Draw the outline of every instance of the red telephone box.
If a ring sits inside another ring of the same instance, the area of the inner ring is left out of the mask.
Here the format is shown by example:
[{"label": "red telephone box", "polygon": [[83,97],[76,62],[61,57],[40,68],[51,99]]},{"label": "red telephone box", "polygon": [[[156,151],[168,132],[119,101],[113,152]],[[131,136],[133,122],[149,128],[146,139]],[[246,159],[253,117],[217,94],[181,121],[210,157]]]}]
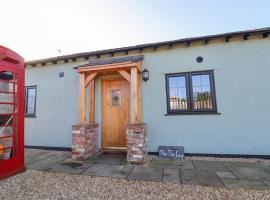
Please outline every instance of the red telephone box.
[{"label": "red telephone box", "polygon": [[0,46],[0,180],[25,170],[24,163],[24,71],[24,59],[13,51],[5,47]]}]

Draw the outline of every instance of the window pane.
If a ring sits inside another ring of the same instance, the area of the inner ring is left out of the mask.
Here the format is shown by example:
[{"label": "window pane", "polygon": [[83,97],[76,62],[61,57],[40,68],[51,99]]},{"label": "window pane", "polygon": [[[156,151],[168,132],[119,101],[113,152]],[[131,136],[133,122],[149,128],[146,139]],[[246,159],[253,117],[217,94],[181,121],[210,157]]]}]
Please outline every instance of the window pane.
[{"label": "window pane", "polygon": [[9,114],[13,113],[13,107],[14,107],[11,103],[10,105],[8,104],[0,104],[0,114]]},{"label": "window pane", "polygon": [[203,75],[193,75],[192,77],[192,81],[193,99],[193,109],[196,110],[206,110],[213,109],[213,105],[211,93],[210,76],[209,74],[205,74]]},{"label": "window pane", "polygon": [[1,137],[4,136],[2,137],[12,136],[12,126],[10,125],[11,126],[7,125],[6,126],[0,127],[0,137]]},{"label": "window pane", "polygon": [[0,91],[0,102],[4,102],[11,103],[15,100],[13,98],[15,95],[11,93],[1,93]]},{"label": "window pane", "polygon": [[9,148],[4,149],[1,145],[0,154],[0,162],[2,160],[6,160],[11,158],[12,156],[12,152],[11,154],[12,150],[13,149]]},{"label": "window pane", "polygon": [[0,91],[2,92],[6,92],[6,93],[10,92],[14,92],[13,90],[13,86],[15,86],[13,82],[16,81],[12,78],[14,78],[14,74],[10,72],[6,72],[2,71],[4,72],[0,72]]},{"label": "window pane", "polygon": [[113,90],[112,93],[112,106],[119,106],[120,104],[120,90]]},{"label": "window pane", "polygon": [[17,118],[17,105],[18,101],[17,88],[17,82],[18,76],[16,73],[8,72],[2,72],[4,71],[0,72],[0,161],[12,158],[13,154],[16,150],[13,146],[13,145],[15,141],[13,140],[14,132],[16,126],[14,123],[14,118]]},{"label": "window pane", "polygon": [[186,86],[186,80],[185,76],[181,76],[177,77],[169,77],[169,91],[170,105],[170,109],[173,110],[184,110],[188,109],[187,99]]},{"label": "window pane", "polygon": [[26,114],[35,114],[36,93],[36,88],[31,87],[30,89],[30,87],[26,89],[26,95],[27,93],[26,98],[27,98],[26,101],[27,102],[26,105]]},{"label": "window pane", "polygon": [[0,73],[0,79],[3,80],[8,81],[12,81],[13,79],[13,73],[11,72],[3,71],[1,72]]}]

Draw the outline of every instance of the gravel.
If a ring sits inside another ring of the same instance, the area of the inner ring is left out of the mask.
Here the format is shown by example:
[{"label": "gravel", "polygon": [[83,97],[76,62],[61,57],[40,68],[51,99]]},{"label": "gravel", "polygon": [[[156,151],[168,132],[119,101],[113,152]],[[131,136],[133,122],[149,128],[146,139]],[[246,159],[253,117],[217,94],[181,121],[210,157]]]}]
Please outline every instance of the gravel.
[{"label": "gravel", "polygon": [[0,183],[0,199],[6,200],[41,199],[183,199],[187,200],[192,199],[247,199],[270,199],[270,190],[242,189],[219,188],[198,186],[186,185],[180,185],[169,183],[142,181],[137,181],[103,177],[94,177],[79,175],[43,172],[32,170],[28,170],[23,173],[2,181]]}]

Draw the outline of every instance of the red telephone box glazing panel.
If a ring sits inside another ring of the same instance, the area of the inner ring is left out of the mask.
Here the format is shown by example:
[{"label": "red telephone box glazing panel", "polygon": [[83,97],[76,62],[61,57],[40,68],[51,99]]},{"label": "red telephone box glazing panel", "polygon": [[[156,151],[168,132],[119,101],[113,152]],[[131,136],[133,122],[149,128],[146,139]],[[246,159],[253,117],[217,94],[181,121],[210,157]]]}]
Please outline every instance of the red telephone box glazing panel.
[{"label": "red telephone box glazing panel", "polygon": [[15,86],[18,83],[16,79],[17,78],[17,74],[16,73],[6,72],[0,72],[0,113],[1,120],[0,125],[0,160],[6,160],[10,159],[15,156],[14,152],[15,153],[17,149],[16,140],[17,142],[17,134],[15,134],[15,129],[16,131],[17,124],[15,124],[16,119],[16,115],[18,114],[17,106],[18,98],[17,87]]},{"label": "red telephone box glazing panel", "polygon": [[24,116],[24,112],[23,108],[24,102],[24,66],[22,58],[15,53],[10,50],[0,46],[0,179],[7,177],[16,173],[24,170],[24,143],[23,138]]}]

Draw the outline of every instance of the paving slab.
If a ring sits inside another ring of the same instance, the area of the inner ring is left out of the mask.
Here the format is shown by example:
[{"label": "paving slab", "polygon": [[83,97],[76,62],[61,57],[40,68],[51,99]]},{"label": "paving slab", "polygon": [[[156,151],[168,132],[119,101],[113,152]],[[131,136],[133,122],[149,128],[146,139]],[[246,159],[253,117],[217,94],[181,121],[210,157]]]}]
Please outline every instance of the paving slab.
[{"label": "paving slab", "polygon": [[26,165],[30,164],[30,163],[35,161],[39,159],[36,158],[28,157],[25,157],[24,160]]},{"label": "paving slab", "polygon": [[266,173],[270,175],[270,165],[262,165],[258,166],[258,167]]},{"label": "paving slab", "polygon": [[71,152],[67,151],[56,151],[54,152],[50,152],[47,154],[39,156],[39,158],[44,158],[45,156],[45,158],[50,156],[59,157],[57,158],[64,160],[62,159],[71,158]]},{"label": "paving slab", "polygon": [[180,174],[180,170],[176,168],[164,168],[163,178],[162,181],[165,182],[177,183],[181,183]]},{"label": "paving slab", "polygon": [[39,156],[40,157],[36,160],[27,164],[26,165],[27,168],[35,170],[45,170],[51,166],[62,161],[63,160],[69,157],[70,157],[70,152],[62,152],[58,151],[60,152],[53,152]]},{"label": "paving slab", "polygon": [[45,171],[52,172],[65,173],[80,174],[87,169],[93,165],[95,164],[91,163],[87,163],[71,162],[61,162],[50,166],[46,169],[45,170]]},{"label": "paving slab", "polygon": [[154,181],[162,181],[163,172],[163,168],[155,168],[145,167],[135,166],[131,172],[128,177],[128,179],[137,180]]},{"label": "paving slab", "polygon": [[57,160],[37,160],[28,164],[26,164],[26,167],[29,169],[41,171],[43,171],[50,167],[50,166],[55,164],[59,161]]},{"label": "paving slab", "polygon": [[213,161],[196,160],[193,160],[193,163],[196,170],[202,170],[223,171],[228,171],[228,170],[221,162]]},{"label": "paving slab", "polygon": [[25,150],[24,154],[26,158],[30,158],[37,159],[41,156],[46,155],[51,153],[52,151],[43,150],[31,149],[25,149]]},{"label": "paving slab", "polygon": [[239,179],[252,180],[270,180],[270,173],[268,173],[264,170],[258,167],[245,167],[231,166],[229,167],[233,174],[235,174]]},{"label": "paving slab", "polygon": [[93,165],[81,174],[95,176],[102,176],[120,178],[127,178],[127,177],[131,170],[132,170],[133,166],[122,165],[118,165],[100,164],[95,164]]},{"label": "paving slab", "polygon": [[261,165],[260,163],[244,162],[235,162],[237,161],[232,162],[226,161],[222,161],[224,162],[219,162],[221,163],[225,166],[228,167],[232,166],[239,167],[257,167]]},{"label": "paving slab", "polygon": [[194,169],[194,168],[193,164],[191,160],[170,160],[172,159],[164,160],[166,159],[159,160],[153,159],[155,160],[151,160],[149,164],[149,167],[166,168],[172,168],[189,169]]},{"label": "paving slab", "polygon": [[89,159],[90,162],[94,162],[98,164],[102,164],[115,165],[125,165],[127,163],[126,160],[126,155],[122,154],[103,154],[93,159]]},{"label": "paving slab", "polygon": [[56,172],[70,173],[97,176],[106,176],[120,178],[125,178],[135,180],[158,181],[206,186],[221,186],[243,188],[270,188],[270,165],[263,163],[231,162],[205,161],[197,160],[193,161],[189,160],[177,160],[169,159],[151,160],[148,167],[136,166],[131,166],[126,164],[126,154],[103,154],[95,158],[93,158],[83,162],[72,162],[70,152],[62,151],[53,151],[30,149],[25,150],[25,159],[26,167],[30,169],[45,171]]},{"label": "paving slab", "polygon": [[235,175],[228,171],[215,171],[215,173],[216,173],[218,177],[222,179],[223,178],[233,179],[237,179],[237,177]]},{"label": "paving slab", "polygon": [[256,180],[252,180],[236,179],[222,179],[222,181],[226,187],[235,188],[265,188],[268,186],[262,181]]},{"label": "paving slab", "polygon": [[125,165],[126,163],[126,161],[122,159],[112,158],[108,159],[98,159],[94,160],[95,163],[100,164],[116,165]]},{"label": "paving slab", "polygon": [[181,170],[181,176],[182,184],[200,185],[205,186],[210,186],[221,187],[224,185],[213,171],[199,170]]},{"label": "paving slab", "polygon": [[269,187],[270,187],[270,181],[262,181]]},{"label": "paving slab", "polygon": [[103,153],[98,157],[103,158],[120,158],[125,159],[127,157],[126,154],[127,153]]},{"label": "paving slab", "polygon": [[55,158],[59,160],[63,160],[69,158],[71,158],[71,152],[67,151],[46,151],[42,154],[41,154],[37,157],[32,157],[35,158],[37,160],[44,160],[48,159]]}]

